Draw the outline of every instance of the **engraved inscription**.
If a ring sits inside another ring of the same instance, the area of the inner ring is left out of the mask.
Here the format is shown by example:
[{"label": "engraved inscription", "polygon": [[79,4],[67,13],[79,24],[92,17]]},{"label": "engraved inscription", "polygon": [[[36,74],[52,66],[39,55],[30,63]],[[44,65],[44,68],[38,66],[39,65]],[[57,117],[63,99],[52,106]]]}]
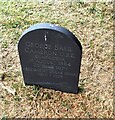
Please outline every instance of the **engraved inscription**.
[{"label": "engraved inscription", "polygon": [[[40,76],[56,78],[63,78],[64,75],[71,76],[75,76],[75,73],[72,73],[68,71],[68,67],[69,68],[72,66],[71,63],[66,61],[66,58],[69,58],[74,59],[75,57],[74,53],[72,52],[72,48],[69,46],[55,45],[54,46],[49,44],[36,43],[30,42],[26,42],[25,47],[26,45],[25,50],[26,54],[32,54],[33,56],[33,57],[29,59],[30,64],[32,64],[32,67],[27,67],[29,66],[22,68],[26,71],[31,72],[36,72],[37,75]],[[45,34],[44,38],[46,42],[47,39],[47,36]]]}]

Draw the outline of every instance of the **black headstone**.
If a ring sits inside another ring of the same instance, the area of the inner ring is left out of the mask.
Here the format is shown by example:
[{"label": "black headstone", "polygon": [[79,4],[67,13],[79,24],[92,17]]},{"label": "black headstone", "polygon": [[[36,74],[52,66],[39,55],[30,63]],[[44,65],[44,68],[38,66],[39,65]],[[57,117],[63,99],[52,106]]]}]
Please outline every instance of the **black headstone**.
[{"label": "black headstone", "polygon": [[22,35],[19,41],[18,46],[19,55],[25,84],[28,85],[38,85],[46,88],[50,88],[56,90],[65,91],[63,92],[77,93],[78,91],[78,85],[80,69],[81,60],[82,52],[82,47],[80,43],[76,37],[68,30],[62,27],[53,24],[45,23],[40,23],[42,24],[37,24],[32,26],[25,31]]}]

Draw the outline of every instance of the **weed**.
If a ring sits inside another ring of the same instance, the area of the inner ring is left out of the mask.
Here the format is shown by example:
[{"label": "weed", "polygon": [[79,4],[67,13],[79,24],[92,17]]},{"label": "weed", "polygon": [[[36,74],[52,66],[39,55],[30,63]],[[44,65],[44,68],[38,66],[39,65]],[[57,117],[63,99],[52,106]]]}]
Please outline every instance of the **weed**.
[{"label": "weed", "polygon": [[13,83],[12,86],[16,91],[19,89],[19,83]]},{"label": "weed", "polygon": [[94,45],[93,40],[90,40],[90,48],[93,49],[94,47]]},{"label": "weed", "polygon": [[51,94],[47,92],[44,92],[42,96],[43,101],[44,100],[51,99]]},{"label": "weed", "polygon": [[85,3],[84,0],[79,0],[78,4],[79,8],[82,7],[84,7]]},{"label": "weed", "polygon": [[91,112],[87,112],[88,117],[90,118],[92,116]]},{"label": "weed", "polygon": [[9,104],[9,101],[5,100],[4,99],[4,104],[7,105]]},{"label": "weed", "polygon": [[97,12],[96,6],[96,2],[95,4],[94,2],[92,7],[90,7],[89,12],[93,14]]},{"label": "weed", "polygon": [[17,95],[15,95],[14,100],[18,102],[22,99]]},{"label": "weed", "polygon": [[101,13],[100,16],[100,17],[101,20],[99,21],[103,22],[104,20],[104,13]]},{"label": "weed", "polygon": [[8,48],[8,46],[9,46],[7,41],[3,41],[2,44],[2,48]]},{"label": "weed", "polygon": [[0,119],[2,120],[7,120],[7,116],[6,118],[5,116]]},{"label": "weed", "polygon": [[39,95],[40,86],[38,86],[34,85],[33,88],[33,94],[37,96]]},{"label": "weed", "polygon": [[67,110],[71,109],[71,103],[70,105],[68,100],[65,100],[61,102],[61,105],[66,108],[67,108]]},{"label": "weed", "polygon": [[62,101],[61,104],[62,106],[67,107],[68,105],[67,101]]}]

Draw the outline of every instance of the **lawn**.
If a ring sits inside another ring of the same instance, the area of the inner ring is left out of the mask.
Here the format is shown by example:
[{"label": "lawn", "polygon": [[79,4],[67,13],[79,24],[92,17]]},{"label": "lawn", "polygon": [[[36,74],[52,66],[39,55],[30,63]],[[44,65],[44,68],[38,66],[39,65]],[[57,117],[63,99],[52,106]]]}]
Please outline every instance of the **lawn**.
[{"label": "lawn", "polygon": [[[44,1],[40,0],[35,2],[22,2],[19,0],[15,0],[17,1],[0,2],[0,30],[1,28],[0,37],[0,95],[0,118],[10,118],[14,117],[21,118],[69,118],[113,118],[113,81],[113,60],[114,62],[113,53],[113,21],[115,17],[113,13],[113,2],[92,2],[87,3],[81,2],[77,2],[74,0],[48,0]],[[34,24],[44,22],[56,24],[65,27],[75,34],[81,43],[83,48],[83,53],[82,58],[80,79],[79,83],[80,91],[78,94],[70,94],[62,92],[44,88],[39,88],[35,86],[24,86],[20,63],[17,48],[17,44],[21,35],[25,29]]]}]

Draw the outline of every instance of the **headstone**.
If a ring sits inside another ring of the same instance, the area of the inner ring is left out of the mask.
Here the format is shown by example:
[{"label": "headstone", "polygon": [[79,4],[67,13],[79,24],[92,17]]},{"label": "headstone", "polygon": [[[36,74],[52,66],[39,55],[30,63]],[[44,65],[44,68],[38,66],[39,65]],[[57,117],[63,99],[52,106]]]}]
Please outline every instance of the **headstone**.
[{"label": "headstone", "polygon": [[45,23],[41,23],[32,26],[25,31],[22,35],[19,41],[18,46],[19,55],[21,64],[24,81],[26,85],[38,85],[45,88],[48,88],[65,92],[73,93],[77,93],[78,91],[78,87],[80,68],[82,52],[82,47],[80,43],[76,37],[68,30],[67,29],[53,24]]}]

